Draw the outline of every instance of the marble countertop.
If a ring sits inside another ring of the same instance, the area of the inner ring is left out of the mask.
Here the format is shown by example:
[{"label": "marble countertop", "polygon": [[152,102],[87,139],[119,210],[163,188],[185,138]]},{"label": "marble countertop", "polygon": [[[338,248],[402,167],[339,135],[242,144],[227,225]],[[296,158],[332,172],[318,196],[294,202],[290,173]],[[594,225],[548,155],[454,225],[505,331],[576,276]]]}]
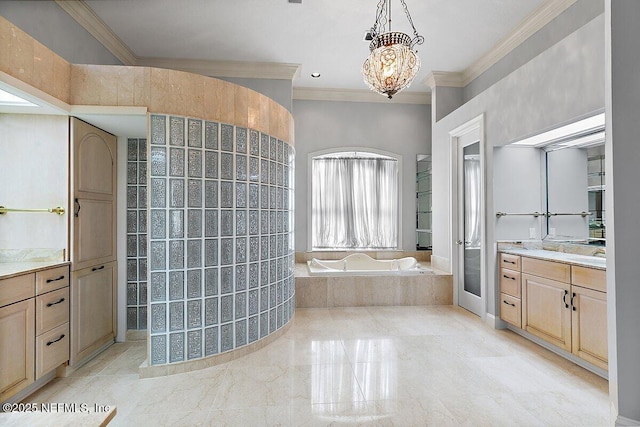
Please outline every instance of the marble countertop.
[{"label": "marble countertop", "polygon": [[558,262],[603,270],[606,270],[606,258],[562,252],[536,249],[514,249],[502,249],[500,252],[533,258]]},{"label": "marble countertop", "polygon": [[39,271],[54,267],[71,264],[67,261],[18,261],[16,262],[0,262],[0,279],[4,279],[20,275]]}]

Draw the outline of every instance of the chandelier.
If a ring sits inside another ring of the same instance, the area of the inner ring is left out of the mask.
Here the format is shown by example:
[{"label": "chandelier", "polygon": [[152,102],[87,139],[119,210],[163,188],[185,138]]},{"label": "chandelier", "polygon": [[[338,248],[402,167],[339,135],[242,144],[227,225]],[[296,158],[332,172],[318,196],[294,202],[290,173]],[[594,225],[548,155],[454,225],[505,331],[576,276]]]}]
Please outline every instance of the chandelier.
[{"label": "chandelier", "polygon": [[366,33],[365,40],[372,40],[370,44],[370,54],[362,66],[362,73],[365,81],[371,90],[386,96],[390,99],[397,93],[409,86],[419,71],[420,67],[420,61],[413,47],[424,42],[424,37],[418,34],[404,0],[400,0],[408,20],[413,30],[414,38],[405,33],[391,31],[391,0],[380,0],[377,6],[376,20],[371,30]]}]

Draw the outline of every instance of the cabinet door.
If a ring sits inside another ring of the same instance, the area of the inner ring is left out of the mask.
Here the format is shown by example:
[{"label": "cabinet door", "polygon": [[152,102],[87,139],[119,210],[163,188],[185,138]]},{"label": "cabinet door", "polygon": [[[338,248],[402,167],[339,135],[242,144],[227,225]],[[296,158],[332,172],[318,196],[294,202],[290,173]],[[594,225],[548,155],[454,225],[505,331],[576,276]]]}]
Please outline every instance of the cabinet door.
[{"label": "cabinet door", "polygon": [[35,342],[34,330],[35,324],[35,302],[33,298],[0,308],[0,401],[4,401],[34,382],[34,364]]},{"label": "cabinet door", "polygon": [[72,333],[70,365],[74,366],[108,343],[113,342],[116,334],[116,319],[115,315],[116,301],[116,261],[72,272],[71,297],[71,325]]},{"label": "cabinet door", "polygon": [[572,315],[572,352],[576,355],[604,369],[608,369],[607,320],[607,312],[606,293],[584,288],[573,286],[572,291],[573,310]]},{"label": "cabinet door", "polygon": [[73,159],[72,166],[72,180],[71,184],[73,196],[71,211],[74,212],[71,230],[71,258],[74,271],[96,264],[109,262],[116,259],[116,246],[115,239],[116,221],[116,137],[75,118],[71,118],[71,139]]},{"label": "cabinet door", "polygon": [[522,276],[524,310],[523,315],[523,329],[553,344],[571,352],[571,310],[569,306],[570,298],[570,284],[526,274]]}]

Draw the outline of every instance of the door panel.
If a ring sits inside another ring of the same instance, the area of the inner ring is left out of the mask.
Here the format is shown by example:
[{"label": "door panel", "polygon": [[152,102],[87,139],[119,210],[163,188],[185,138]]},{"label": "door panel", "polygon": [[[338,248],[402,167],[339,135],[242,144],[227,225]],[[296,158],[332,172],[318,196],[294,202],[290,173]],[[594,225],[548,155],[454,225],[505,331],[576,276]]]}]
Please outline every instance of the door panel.
[{"label": "door panel", "polygon": [[607,318],[607,312],[606,293],[574,286],[572,287],[573,297],[573,304],[575,309],[572,313],[573,330],[572,343],[573,353],[582,358],[604,369],[608,368]]}]

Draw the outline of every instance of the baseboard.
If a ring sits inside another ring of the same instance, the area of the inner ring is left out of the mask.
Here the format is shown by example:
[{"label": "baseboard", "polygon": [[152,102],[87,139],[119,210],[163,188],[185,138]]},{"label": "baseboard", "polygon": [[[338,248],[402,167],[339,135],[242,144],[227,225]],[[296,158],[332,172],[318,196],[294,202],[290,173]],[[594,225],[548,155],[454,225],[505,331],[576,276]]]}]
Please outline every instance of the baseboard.
[{"label": "baseboard", "polygon": [[615,421],[615,426],[631,427],[635,427],[640,426],[640,421],[635,420],[618,415]]},{"label": "baseboard", "polygon": [[145,341],[147,340],[148,330],[127,330],[126,333],[126,342],[135,341]]},{"label": "baseboard", "polygon": [[486,318],[485,316],[484,322],[489,326],[494,329],[504,329],[507,327],[505,322],[501,319],[490,313],[486,313]]}]

